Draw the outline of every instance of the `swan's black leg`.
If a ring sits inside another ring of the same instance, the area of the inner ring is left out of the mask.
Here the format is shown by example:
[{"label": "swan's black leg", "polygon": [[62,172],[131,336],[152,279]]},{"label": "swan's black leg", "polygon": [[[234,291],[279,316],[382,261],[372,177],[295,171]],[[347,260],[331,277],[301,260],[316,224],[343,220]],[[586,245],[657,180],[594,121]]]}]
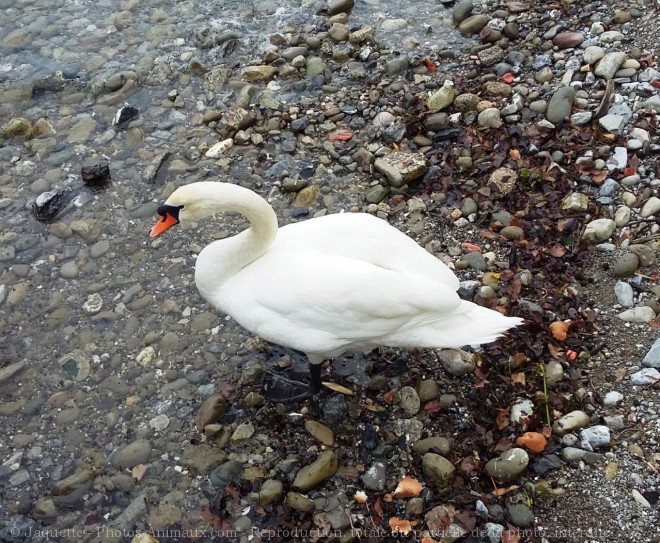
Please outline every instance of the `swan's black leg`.
[{"label": "swan's black leg", "polygon": [[310,395],[315,395],[320,393],[322,386],[322,382],[321,378],[322,372],[322,368],[321,364],[314,364],[310,362],[309,367],[310,376],[309,391]]}]

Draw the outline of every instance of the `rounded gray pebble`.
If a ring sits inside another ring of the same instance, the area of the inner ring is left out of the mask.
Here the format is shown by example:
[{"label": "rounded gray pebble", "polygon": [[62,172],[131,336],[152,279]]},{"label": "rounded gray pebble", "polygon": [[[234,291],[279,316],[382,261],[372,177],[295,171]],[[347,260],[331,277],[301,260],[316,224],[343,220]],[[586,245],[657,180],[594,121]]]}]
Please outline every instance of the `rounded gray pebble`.
[{"label": "rounded gray pebble", "polygon": [[68,262],[64,263],[60,269],[60,274],[62,278],[67,279],[73,279],[79,276],[79,268],[73,260]]}]

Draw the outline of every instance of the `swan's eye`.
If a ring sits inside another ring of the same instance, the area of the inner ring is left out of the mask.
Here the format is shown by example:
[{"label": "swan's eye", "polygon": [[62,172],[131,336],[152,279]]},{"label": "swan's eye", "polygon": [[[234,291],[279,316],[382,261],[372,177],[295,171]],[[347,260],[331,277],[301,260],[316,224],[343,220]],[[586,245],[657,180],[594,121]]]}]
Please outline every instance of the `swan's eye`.
[{"label": "swan's eye", "polygon": [[175,206],[170,205],[166,204],[161,204],[157,209],[157,213],[165,219],[166,215],[169,214],[178,219],[179,211],[185,207],[183,205]]}]

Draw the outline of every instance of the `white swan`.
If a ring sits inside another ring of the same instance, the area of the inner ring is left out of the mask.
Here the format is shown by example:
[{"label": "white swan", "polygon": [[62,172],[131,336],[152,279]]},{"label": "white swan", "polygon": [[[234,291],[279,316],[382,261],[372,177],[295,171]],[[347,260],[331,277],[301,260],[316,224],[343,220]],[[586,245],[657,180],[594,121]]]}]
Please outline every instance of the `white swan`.
[{"label": "white swan", "polygon": [[252,227],[230,238],[213,242],[199,253],[196,264],[195,281],[200,294],[215,307],[232,317],[247,330],[270,342],[305,352],[309,359],[312,378],[308,395],[318,392],[321,386],[321,362],[349,351],[366,352],[380,346],[400,347],[449,348],[492,342],[507,330],[522,323],[522,319],[510,317],[458,298],[459,281],[450,269],[408,237],[381,219],[362,213],[331,214],[278,228],[275,212],[265,200],[249,189],[223,182],[197,182],[178,188],[157,210],[162,217],[150,232],[153,238],[176,224],[196,221],[217,212],[239,212],[250,221]]}]

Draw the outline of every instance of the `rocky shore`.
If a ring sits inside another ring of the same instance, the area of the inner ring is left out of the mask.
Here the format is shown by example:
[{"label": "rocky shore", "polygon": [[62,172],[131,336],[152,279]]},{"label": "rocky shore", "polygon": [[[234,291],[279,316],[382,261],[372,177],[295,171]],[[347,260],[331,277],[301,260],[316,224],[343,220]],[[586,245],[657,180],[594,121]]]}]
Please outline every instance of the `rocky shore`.
[{"label": "rocky shore", "polygon": [[[290,541],[551,542],[660,541],[660,338],[660,168],[658,43],[655,6],[644,3],[460,1],[411,8],[338,0],[326,4],[231,6],[216,20],[218,6],[131,0],[100,4],[95,15],[82,3],[57,3],[57,22],[47,19],[35,1],[0,2],[0,75],[0,273],[0,417],[5,437],[0,443],[0,541],[252,541]],[[463,297],[526,319],[526,326],[481,351],[401,352],[388,350],[338,359],[323,370],[329,385],[318,400],[292,407],[268,401],[261,385],[270,376],[304,367],[304,356],[259,341],[202,301],[192,282],[195,256],[208,242],[232,235],[247,225],[243,217],[218,217],[168,238],[147,238],[159,203],[181,184],[210,179],[231,180],[266,196],[283,224],[329,213],[365,211],[389,221],[457,271]]]}]

